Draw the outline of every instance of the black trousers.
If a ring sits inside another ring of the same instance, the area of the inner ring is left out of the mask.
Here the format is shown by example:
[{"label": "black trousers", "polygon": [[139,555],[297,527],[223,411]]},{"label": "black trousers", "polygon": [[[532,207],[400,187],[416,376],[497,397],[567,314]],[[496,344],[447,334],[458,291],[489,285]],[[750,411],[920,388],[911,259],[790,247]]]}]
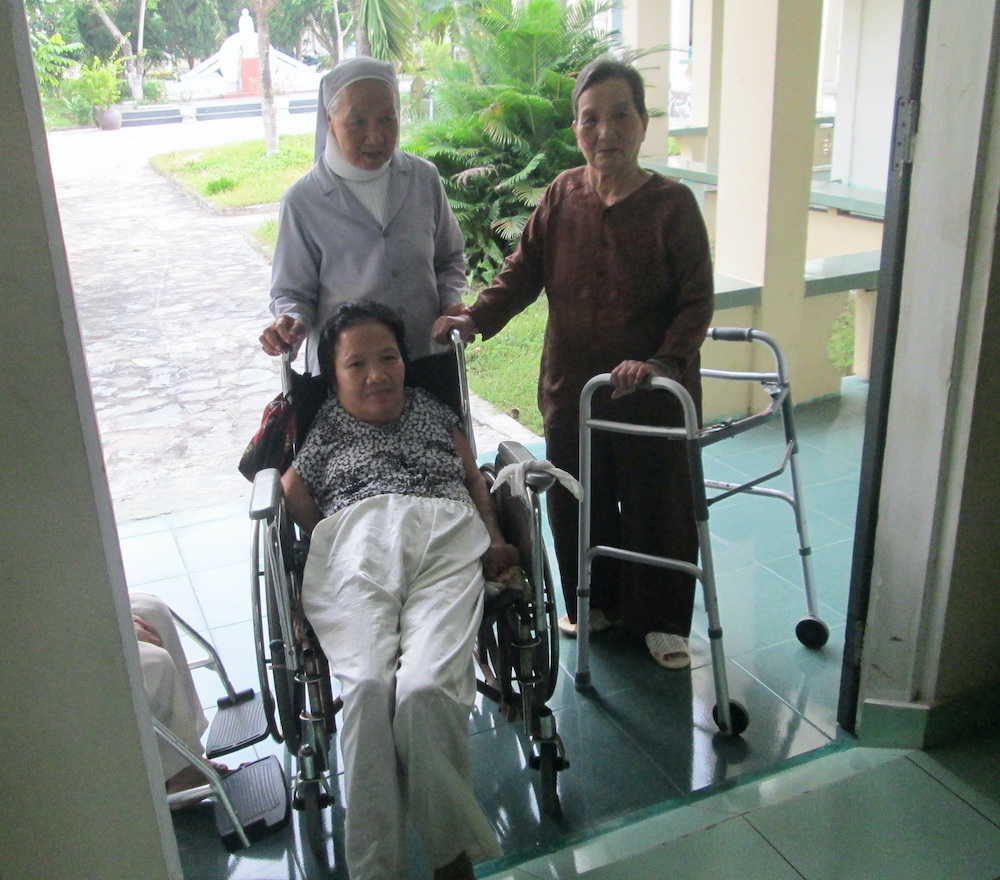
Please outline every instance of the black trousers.
[{"label": "black trousers", "polygon": [[[698,543],[686,451],[683,442],[660,438],[638,437],[595,431],[592,435],[591,542],[697,563]],[[597,556],[592,565],[591,608],[603,610],[610,619],[620,619],[625,630],[639,636],[658,631],[689,636],[695,595],[695,578],[685,573]],[[569,620],[575,621],[577,608],[579,505],[570,492],[558,484],[547,492],[547,506]],[[579,438],[577,426],[546,427],[547,458],[554,464],[579,478]]]}]

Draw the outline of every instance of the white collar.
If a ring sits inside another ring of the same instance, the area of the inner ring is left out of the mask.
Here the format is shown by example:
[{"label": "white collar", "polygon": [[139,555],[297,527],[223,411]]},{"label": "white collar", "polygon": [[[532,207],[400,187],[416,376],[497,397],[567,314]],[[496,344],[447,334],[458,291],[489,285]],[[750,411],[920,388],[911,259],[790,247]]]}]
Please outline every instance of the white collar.
[{"label": "white collar", "polygon": [[328,167],[334,174],[347,180],[359,182],[368,182],[378,179],[388,172],[391,162],[391,158],[377,169],[373,170],[360,169],[349,162],[344,156],[332,134],[328,133],[324,150],[324,158]]}]

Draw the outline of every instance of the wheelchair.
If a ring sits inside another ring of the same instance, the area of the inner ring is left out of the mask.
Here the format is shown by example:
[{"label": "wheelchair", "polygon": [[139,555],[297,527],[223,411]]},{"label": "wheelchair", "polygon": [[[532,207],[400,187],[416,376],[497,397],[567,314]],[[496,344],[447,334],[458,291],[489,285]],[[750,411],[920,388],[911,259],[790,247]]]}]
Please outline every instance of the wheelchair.
[{"label": "wheelchair", "polygon": [[[301,606],[302,576],[308,551],[308,538],[292,524],[284,506],[279,468],[266,468],[255,474],[250,502],[252,607],[261,695],[269,735],[284,746],[296,765],[291,784],[292,806],[303,813],[305,832],[315,856],[328,861],[326,845],[333,822],[325,816],[333,804],[332,739],[342,702],[335,692],[327,660]],[[540,497],[555,481],[548,473],[527,473],[525,497],[513,495],[505,484],[492,495],[506,540],[518,548],[525,577],[516,588],[488,588],[475,650],[478,692],[495,703],[508,720],[521,717],[531,767],[539,772],[539,803],[549,816],[561,815],[556,775],[568,765],[553,713],[546,705],[554,692],[558,671],[558,645],[554,586],[543,543]],[[452,352],[422,358],[407,365],[406,384],[427,388],[457,412],[475,452],[463,346],[455,333]],[[293,373],[287,354],[282,356],[282,392],[294,405],[297,394],[303,403],[294,434],[297,443],[303,441],[317,409],[316,378]],[[520,443],[502,442],[494,460],[481,468],[491,490],[497,473],[507,465],[533,462],[533,457]]]}]

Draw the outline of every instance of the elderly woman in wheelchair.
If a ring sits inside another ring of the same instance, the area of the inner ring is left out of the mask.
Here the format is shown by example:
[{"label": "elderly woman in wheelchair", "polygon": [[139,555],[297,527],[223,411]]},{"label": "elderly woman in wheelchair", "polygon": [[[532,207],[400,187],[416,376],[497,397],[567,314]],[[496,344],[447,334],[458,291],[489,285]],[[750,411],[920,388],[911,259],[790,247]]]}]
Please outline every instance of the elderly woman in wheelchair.
[{"label": "elderly woman in wheelchair", "polygon": [[467,723],[475,692],[473,649],[483,610],[484,575],[491,580],[518,563],[518,551],[503,539],[486,482],[451,410],[422,389],[404,388],[406,357],[403,324],[392,310],[372,302],[341,305],[325,330],[318,357],[335,391],[322,406],[300,451],[282,478],[288,513],[312,538],[302,582],[302,607],[342,688],[341,746],[345,764],[347,861],[352,879],[406,877],[406,816],[424,844],[436,878],[473,878],[471,861],[500,855],[496,836],[473,797]]}]

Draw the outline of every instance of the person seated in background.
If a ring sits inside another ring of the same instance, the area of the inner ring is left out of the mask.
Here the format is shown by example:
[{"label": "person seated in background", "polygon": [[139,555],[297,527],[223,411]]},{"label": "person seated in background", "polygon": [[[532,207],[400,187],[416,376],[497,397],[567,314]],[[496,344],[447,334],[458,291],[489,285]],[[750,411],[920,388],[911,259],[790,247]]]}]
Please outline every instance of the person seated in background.
[{"label": "person seated in background", "polygon": [[[205,751],[200,738],[208,726],[170,608],[156,596],[140,592],[130,592],[129,597],[145,690],[149,699],[151,714],[199,757],[204,757]],[[159,754],[167,793],[172,794],[204,785],[206,780],[203,774],[167,743],[158,737]],[[221,774],[229,771],[224,764],[210,762]],[[196,801],[181,801],[175,808],[187,806]]]},{"label": "person seated in background", "polygon": [[383,880],[407,877],[406,816],[424,843],[436,880],[474,878],[471,861],[499,856],[497,837],[473,796],[467,724],[475,694],[473,647],[483,610],[484,578],[495,579],[518,563],[518,551],[503,539],[488,488],[452,410],[422,389],[404,388],[406,353],[403,324],[392,309],[371,301],[340,305],[323,333],[319,350],[321,367],[331,379],[332,394],[318,413],[304,445],[282,479],[290,516],[312,535],[302,586],[302,606],[343,689],[341,740],[346,782],[346,854],[351,880]]}]

